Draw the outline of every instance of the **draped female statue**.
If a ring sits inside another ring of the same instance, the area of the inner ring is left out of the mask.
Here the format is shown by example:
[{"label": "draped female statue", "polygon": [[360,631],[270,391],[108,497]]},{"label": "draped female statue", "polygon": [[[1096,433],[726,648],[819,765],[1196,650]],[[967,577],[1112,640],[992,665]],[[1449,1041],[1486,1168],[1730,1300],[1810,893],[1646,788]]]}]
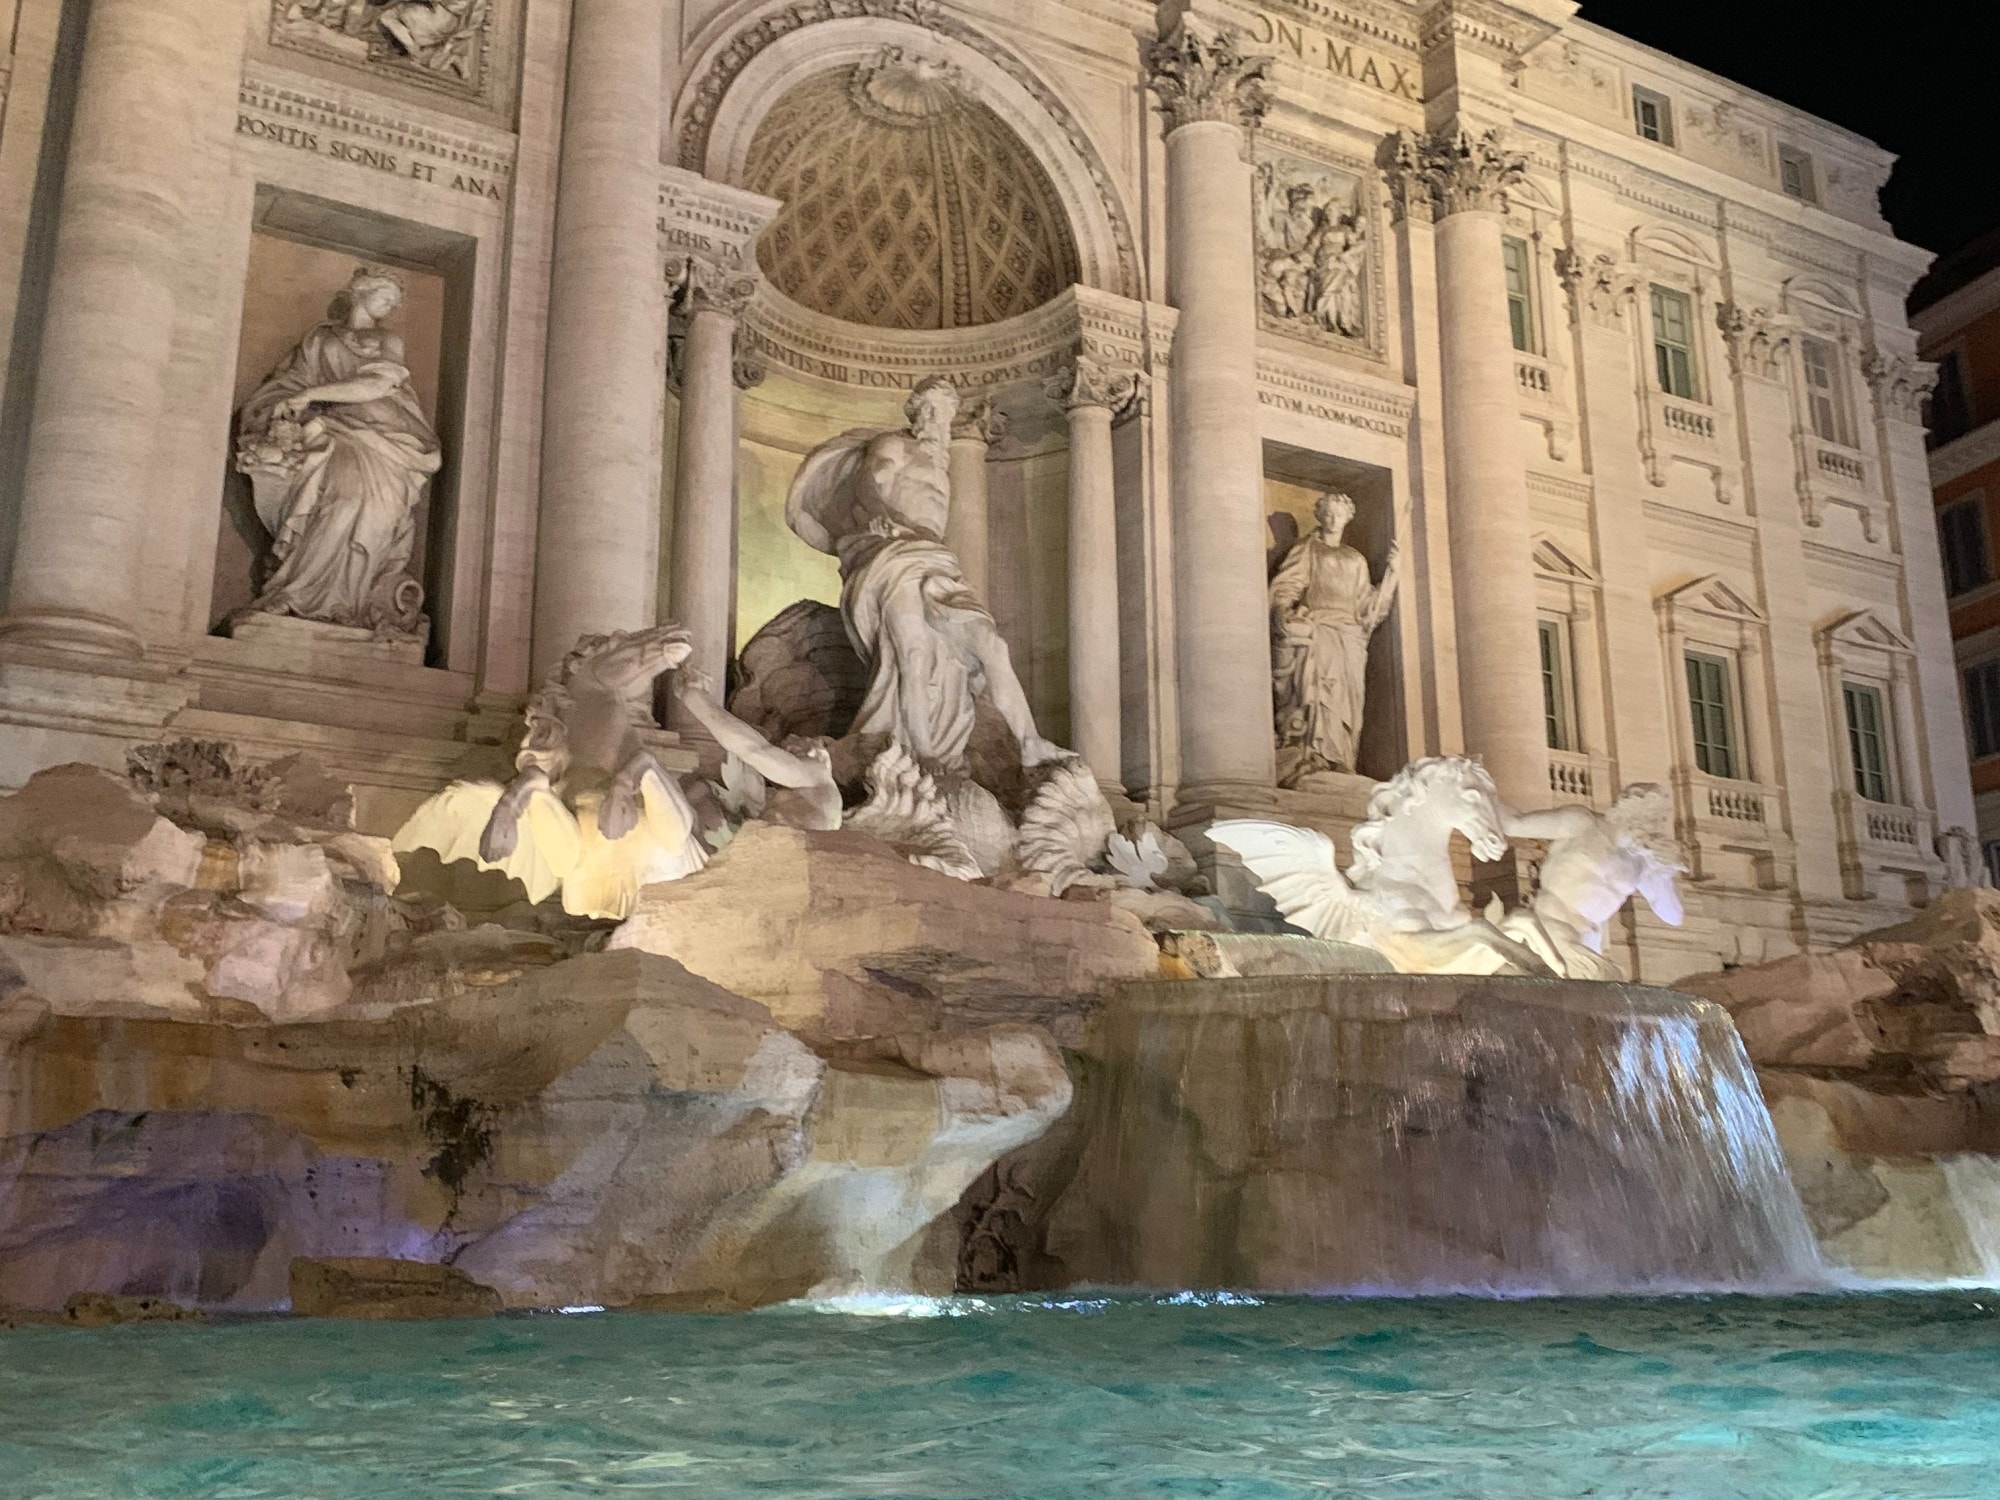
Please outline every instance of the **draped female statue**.
[{"label": "draped female statue", "polygon": [[256,512],[270,535],[270,572],[244,613],[265,612],[367,629],[382,637],[407,638],[424,633],[423,589],[407,570],[414,546],[416,509],[441,461],[440,441],[415,398],[400,336],[379,326],[402,303],[402,286],[391,274],[360,267],[330,305],[326,320],[313,327],[240,410],[237,468],[251,478]]},{"label": "draped female statue", "polygon": [[1270,584],[1275,709],[1282,785],[1292,785],[1305,776],[1324,770],[1352,772],[1363,721],[1367,651],[1373,634],[1389,613],[1397,589],[1398,548],[1392,544],[1381,584],[1372,583],[1366,558],[1341,540],[1356,508],[1350,496],[1335,492],[1322,496],[1316,506],[1317,531],[1299,541],[1284,558]]}]

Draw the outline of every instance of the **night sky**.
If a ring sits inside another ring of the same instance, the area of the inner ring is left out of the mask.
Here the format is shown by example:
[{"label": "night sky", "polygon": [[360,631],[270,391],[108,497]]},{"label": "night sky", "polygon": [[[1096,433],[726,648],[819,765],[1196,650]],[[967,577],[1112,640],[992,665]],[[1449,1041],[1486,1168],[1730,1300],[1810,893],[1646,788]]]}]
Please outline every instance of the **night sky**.
[{"label": "night sky", "polygon": [[2000,226],[2000,0],[1682,0],[1583,0],[1579,16],[1862,133],[1902,158],[1883,196],[1884,210],[1901,237],[1945,254]]}]

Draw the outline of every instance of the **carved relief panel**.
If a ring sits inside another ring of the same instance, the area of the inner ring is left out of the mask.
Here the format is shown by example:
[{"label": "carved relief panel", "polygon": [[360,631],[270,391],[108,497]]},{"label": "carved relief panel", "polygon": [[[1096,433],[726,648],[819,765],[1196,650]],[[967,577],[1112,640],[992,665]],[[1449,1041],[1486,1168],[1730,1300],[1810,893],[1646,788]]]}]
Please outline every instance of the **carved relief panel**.
[{"label": "carved relief panel", "polygon": [[273,0],[269,36],[273,46],[389,74],[401,80],[473,101],[488,102],[494,0]]},{"label": "carved relief panel", "polygon": [[1288,152],[1261,150],[1255,175],[1259,315],[1267,330],[1369,353],[1378,349],[1379,304],[1372,195],[1359,174]]}]

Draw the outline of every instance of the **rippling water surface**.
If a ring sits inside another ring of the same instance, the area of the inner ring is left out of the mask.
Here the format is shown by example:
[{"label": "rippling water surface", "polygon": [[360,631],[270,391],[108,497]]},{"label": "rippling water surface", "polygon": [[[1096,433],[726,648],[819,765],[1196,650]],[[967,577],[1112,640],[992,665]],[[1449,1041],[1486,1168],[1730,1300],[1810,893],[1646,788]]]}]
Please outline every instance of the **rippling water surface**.
[{"label": "rippling water surface", "polygon": [[230,1497],[685,1496],[990,1500],[1146,1497],[1440,1496],[1535,1500],[1575,1497],[1982,1497],[2000,1496],[2000,1306],[1978,1292],[1928,1295],[1580,1302],[1004,1299],[894,1308],[919,1318],[783,1309],[739,1317],[597,1315],[436,1324],[273,1323],[0,1333],[0,1496],[13,1497]]}]

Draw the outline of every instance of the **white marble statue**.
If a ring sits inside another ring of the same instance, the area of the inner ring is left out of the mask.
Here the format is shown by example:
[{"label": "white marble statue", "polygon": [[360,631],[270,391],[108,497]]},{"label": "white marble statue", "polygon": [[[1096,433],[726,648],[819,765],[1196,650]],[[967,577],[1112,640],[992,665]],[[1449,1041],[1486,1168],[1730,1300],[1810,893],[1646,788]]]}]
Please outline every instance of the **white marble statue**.
[{"label": "white marble statue", "polygon": [[320,322],[253,393],[240,412],[236,467],[251,478],[255,510],[270,536],[268,577],[244,612],[266,612],[367,629],[385,637],[406,638],[423,634],[422,587],[408,572],[416,535],[416,511],[442,458],[439,440],[412,390],[401,337],[380,325],[402,302],[402,285],[388,273],[359,268]]},{"label": "white marble statue", "polygon": [[1674,833],[1671,792],[1656,783],[1636,783],[1626,787],[1606,813],[1575,805],[1522,813],[1503,808],[1503,828],[1510,838],[1546,840],[1549,846],[1538,873],[1535,893],[1528,907],[1508,913],[1497,922],[1502,931],[1534,950],[1556,973],[1572,978],[1618,981],[1627,977],[1604,952],[1606,926],[1635,894],[1669,925],[1680,926],[1686,917],[1676,878],[1684,871]]},{"label": "white marble statue", "polygon": [[516,758],[517,775],[507,787],[491,781],[456,781],[419,807],[394,838],[395,850],[434,849],[443,860],[467,859],[520,880],[534,902],[561,891],[563,909],[573,915],[619,919],[629,915],[641,887],[691,875],[707,862],[692,808],[676,777],[654,755],[643,732],[653,727],[648,690],[654,678],[684,662],[691,650],[687,632],[670,624],[646,630],[587,636],[562,660],[526,707],[527,732]]},{"label": "white marble statue", "polygon": [[1337,869],[1333,840],[1315,831],[1262,820],[1224,820],[1208,827],[1210,840],[1236,853],[1288,922],[1312,936],[1374,948],[1404,973],[1547,974],[1550,968],[1533,952],[1469,911],[1462,898],[1449,847],[1454,832],[1466,836],[1477,858],[1495,860],[1506,854],[1503,813],[1491,776],[1476,762],[1460,757],[1435,757],[1414,761],[1371,795],[1366,818],[1351,834],[1353,856],[1345,875]]},{"label": "white marble statue", "polygon": [[1373,582],[1365,556],[1342,540],[1356,510],[1351,497],[1330,491],[1316,503],[1317,529],[1291,547],[1270,582],[1274,705],[1281,785],[1291,786],[1320,771],[1353,772],[1364,715],[1367,658],[1370,641],[1393,606],[1398,584],[1399,547],[1392,542],[1381,583]]},{"label": "white marble statue", "polygon": [[1027,767],[1058,759],[1068,753],[1041,737],[993,616],[966,582],[957,560],[942,540],[949,508],[948,441],[959,398],[948,381],[935,376],[920,383],[906,402],[906,428],[851,430],[809,452],[787,495],[787,523],[814,549],[838,557],[843,584],[841,612],[849,637],[871,675],[853,733],[887,735],[928,771],[947,776],[963,770],[974,723],[974,703],[983,694],[1012,730]]},{"label": "white marble statue", "polygon": [[405,64],[442,79],[466,83],[477,82],[480,46],[490,17],[490,0],[292,0],[278,15],[278,34],[309,39],[319,34],[335,54],[356,62]]},{"label": "white marble statue", "polygon": [[676,674],[672,689],[678,701],[710,734],[727,755],[723,769],[728,798],[742,815],[801,829],[828,831],[842,827],[842,796],[833,774],[829,752],[823,743],[794,736],[783,747],[772,745],[762,734],[727,711],[713,696],[713,684],[693,668],[683,667]]}]

